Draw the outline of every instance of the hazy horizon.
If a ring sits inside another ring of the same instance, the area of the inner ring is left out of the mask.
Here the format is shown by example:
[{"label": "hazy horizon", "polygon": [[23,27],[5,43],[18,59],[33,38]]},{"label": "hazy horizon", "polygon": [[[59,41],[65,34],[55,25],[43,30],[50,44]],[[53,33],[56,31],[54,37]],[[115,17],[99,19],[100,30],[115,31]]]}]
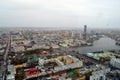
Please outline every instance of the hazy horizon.
[{"label": "hazy horizon", "polygon": [[[23,29],[35,29],[48,30],[83,30],[84,28],[84,24],[83,26],[75,27],[66,27],[58,26],[60,27],[52,26],[54,27],[49,26],[47,27],[43,27],[39,26],[41,27],[33,26],[34,27],[28,26],[24,26],[26,27],[20,26],[7,26],[1,27],[0,25],[0,29],[6,29],[4,30],[11,29],[11,30],[18,29],[16,30]],[[120,27],[91,27],[88,25],[87,24],[87,29],[90,30],[111,30],[120,31]]]},{"label": "hazy horizon", "polygon": [[83,28],[84,25],[88,25],[89,28],[103,28],[108,29],[106,28],[115,29],[120,29],[120,8],[120,0],[1,0],[0,3],[0,27],[33,27],[48,28],[52,27],[57,28],[79,28]]}]

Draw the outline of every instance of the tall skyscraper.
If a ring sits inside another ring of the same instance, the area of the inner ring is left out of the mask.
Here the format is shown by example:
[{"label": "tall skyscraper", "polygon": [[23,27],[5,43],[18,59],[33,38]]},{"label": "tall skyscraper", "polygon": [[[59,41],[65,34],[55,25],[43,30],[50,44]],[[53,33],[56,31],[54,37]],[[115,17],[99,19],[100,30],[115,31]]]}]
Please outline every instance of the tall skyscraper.
[{"label": "tall skyscraper", "polygon": [[85,41],[87,38],[87,25],[84,25],[84,27],[83,38]]}]

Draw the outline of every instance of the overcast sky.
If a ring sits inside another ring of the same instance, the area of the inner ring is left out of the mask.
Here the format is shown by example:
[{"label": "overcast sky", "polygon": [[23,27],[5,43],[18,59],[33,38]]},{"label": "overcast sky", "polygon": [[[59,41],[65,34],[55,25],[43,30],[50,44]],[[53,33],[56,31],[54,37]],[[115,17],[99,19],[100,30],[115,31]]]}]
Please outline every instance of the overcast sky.
[{"label": "overcast sky", "polygon": [[101,28],[99,27],[106,28],[119,28],[120,26],[120,0],[0,0],[0,27],[5,26],[10,27],[8,26],[19,27],[29,27],[33,26],[38,27],[83,27],[84,23],[85,24],[92,28],[96,27]]}]

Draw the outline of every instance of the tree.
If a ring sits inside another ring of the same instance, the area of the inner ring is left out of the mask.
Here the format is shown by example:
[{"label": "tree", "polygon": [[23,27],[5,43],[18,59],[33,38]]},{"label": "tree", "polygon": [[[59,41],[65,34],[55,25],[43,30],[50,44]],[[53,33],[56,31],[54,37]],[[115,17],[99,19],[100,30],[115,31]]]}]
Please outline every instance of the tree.
[{"label": "tree", "polygon": [[91,76],[93,71],[90,71],[84,74],[86,76],[86,80],[89,80],[90,76]]}]

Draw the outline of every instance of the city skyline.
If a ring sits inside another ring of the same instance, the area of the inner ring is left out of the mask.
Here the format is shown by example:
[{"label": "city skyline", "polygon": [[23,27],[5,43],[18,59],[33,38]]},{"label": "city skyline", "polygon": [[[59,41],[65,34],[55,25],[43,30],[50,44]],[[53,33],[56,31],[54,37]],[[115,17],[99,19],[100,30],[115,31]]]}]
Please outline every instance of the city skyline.
[{"label": "city skyline", "polygon": [[53,27],[60,28],[58,27],[75,28],[73,27],[79,28],[83,28],[83,24],[84,26],[85,24],[89,26],[89,28],[119,28],[120,22],[119,24],[120,12],[119,5],[120,1],[118,0],[99,0],[101,1],[91,0],[53,0],[49,1],[49,0],[11,0],[0,1],[0,27]]}]

